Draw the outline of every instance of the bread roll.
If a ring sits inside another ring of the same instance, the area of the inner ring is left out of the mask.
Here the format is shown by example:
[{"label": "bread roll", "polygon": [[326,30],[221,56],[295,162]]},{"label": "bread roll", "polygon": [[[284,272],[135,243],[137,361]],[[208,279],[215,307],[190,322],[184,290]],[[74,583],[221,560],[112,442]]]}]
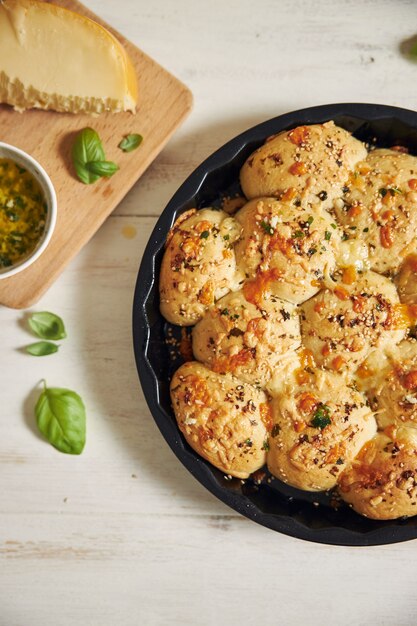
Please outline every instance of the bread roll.
[{"label": "bread roll", "polygon": [[364,398],[360,393],[348,386],[340,375],[315,369],[308,383],[299,384],[295,375],[291,383],[271,402],[272,420],[273,424],[269,441],[269,451],[267,455],[268,467],[272,474],[284,482],[301,489],[309,491],[319,491],[329,489],[335,486],[341,472],[353,459],[362,447],[377,432],[375,419]]},{"label": "bread roll", "polygon": [[405,260],[395,278],[395,284],[396,284],[401,302],[411,305],[417,305],[417,254],[412,252]]},{"label": "bread roll", "polygon": [[249,199],[265,196],[287,197],[296,202],[309,203],[320,203],[326,208],[332,205],[333,199],[341,196],[343,187],[356,163],[366,158],[367,153],[364,144],[354,138],[345,130],[331,122],[319,125],[302,126],[278,134],[270,138],[247,159],[241,170],[240,177],[241,186],[245,196]]},{"label": "bread roll", "polygon": [[341,497],[348,503],[360,514],[376,520],[387,520],[417,514],[417,430],[403,427],[389,436],[383,433],[379,433],[371,440],[365,444],[352,465],[341,475],[339,490]]},{"label": "bread roll", "polygon": [[221,375],[213,372],[200,363],[192,361],[181,366],[174,375],[171,384],[171,398],[176,418],[180,429],[188,443],[196,452],[226,474],[240,478],[246,478],[265,463],[267,440],[267,428],[270,419],[267,398],[264,392],[252,386],[243,383],[238,379],[230,375]]},{"label": "bread roll", "polygon": [[311,350],[317,365],[341,372],[353,372],[365,359],[373,347],[381,348],[398,343],[405,335],[408,322],[404,318],[396,289],[391,280],[374,272],[369,271],[362,274],[357,274],[353,283],[334,282],[332,288],[324,290],[302,305],[301,323],[303,343],[307,349]]},{"label": "bread roll", "polygon": [[215,371],[221,373],[232,373],[245,382],[263,387],[270,379],[282,357],[297,348],[301,343],[299,319],[295,306],[274,296],[264,297],[256,305],[246,299],[243,290],[226,295],[220,299],[214,307],[207,311],[204,317],[193,329],[193,349],[195,357]]},{"label": "bread roll", "polygon": [[239,236],[240,229],[235,220],[222,211],[207,209],[198,211],[194,209],[178,217],[168,236],[160,273],[160,308],[163,316],[172,323],[184,326],[195,324],[202,316],[207,308],[232,288],[236,279],[236,267],[233,243]]},{"label": "bread roll", "polygon": [[371,268],[378,272],[384,273],[396,271],[406,256],[417,250],[417,157],[395,151],[380,149],[370,152],[366,160],[358,164],[354,173],[346,185],[343,201],[335,201],[335,210],[339,221],[345,228],[350,238],[359,238],[369,246],[369,257]]},{"label": "bread roll", "polygon": [[[319,291],[324,276],[335,268],[335,255],[340,243],[340,232],[333,220],[327,212],[318,206],[305,210],[286,204],[272,198],[262,198],[248,202],[235,216],[243,231],[235,249],[237,264],[248,280],[252,279],[254,298],[264,290],[268,290],[275,295],[290,302],[297,304],[306,300]],[[250,286],[246,284],[244,289],[249,290]]]},{"label": "bread roll", "polygon": [[405,426],[417,429],[417,341],[408,339],[400,343],[392,353],[389,358],[390,367],[384,371],[384,376],[378,376],[378,373],[371,377],[371,384],[368,391],[368,396],[377,414],[378,426],[383,430],[393,425],[398,427]]}]

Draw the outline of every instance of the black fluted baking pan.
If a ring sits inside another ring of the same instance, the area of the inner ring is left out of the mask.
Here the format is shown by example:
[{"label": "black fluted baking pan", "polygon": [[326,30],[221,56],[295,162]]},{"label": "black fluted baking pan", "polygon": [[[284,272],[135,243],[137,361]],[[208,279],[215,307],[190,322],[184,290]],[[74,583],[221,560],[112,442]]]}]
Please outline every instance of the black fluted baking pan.
[{"label": "black fluted baking pan", "polygon": [[321,123],[330,120],[350,131],[359,139],[384,147],[403,144],[412,154],[417,154],[417,112],[383,105],[349,103],[318,106],[295,111],[269,120],[246,131],[230,141],[205,160],[184,182],[167,205],[157,222],[144,253],[138,275],[134,297],[133,314],[133,342],[138,373],[148,406],[163,436],[178,458],[197,480],[221,500],[239,513],[273,530],[306,540],[329,544],[350,545],[375,545],[399,542],[417,538],[417,517],[381,522],[370,520],[358,515],[344,504],[335,505],[331,494],[314,494],[291,488],[267,474],[259,486],[251,478],[243,482],[237,479],[227,480],[223,474],[200,457],[188,446],[177,427],[169,398],[169,385],[172,374],[182,361],[165,339],[171,336],[178,337],[179,329],[166,323],[159,311],[158,280],[164,245],[168,231],[179,214],[192,207],[220,206],[221,198],[239,192],[239,170],[250,153],[264,142],[268,136],[299,125]]}]

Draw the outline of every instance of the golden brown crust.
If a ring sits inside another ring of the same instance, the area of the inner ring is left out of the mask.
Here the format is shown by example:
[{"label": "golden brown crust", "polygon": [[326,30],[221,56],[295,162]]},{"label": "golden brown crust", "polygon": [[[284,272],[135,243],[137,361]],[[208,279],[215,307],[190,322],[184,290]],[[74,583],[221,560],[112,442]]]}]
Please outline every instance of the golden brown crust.
[{"label": "golden brown crust", "polygon": [[235,248],[237,264],[241,271],[260,289],[262,285],[276,296],[297,304],[306,300],[319,291],[325,276],[335,268],[336,263],[335,258],[340,242],[340,232],[330,215],[320,206],[311,207],[307,210],[270,198],[260,198],[249,202],[234,216],[242,228],[242,234]]},{"label": "golden brown crust", "polygon": [[366,157],[366,150],[363,144],[332,122],[320,125],[302,126],[279,134],[271,138],[248,158],[241,170],[240,180],[243,191],[248,199],[266,196],[279,197],[293,189],[298,201],[313,203],[321,202],[325,207],[331,206],[333,198],[340,196],[342,188],[355,164]]},{"label": "golden brown crust", "polygon": [[230,375],[224,376],[213,372],[200,363],[194,361],[185,364],[175,373],[171,383],[171,398],[179,427],[190,446],[204,458],[226,474],[240,478],[246,478],[265,463],[267,440],[267,430],[263,420],[269,413],[266,394],[262,391],[244,383]]},{"label": "golden brown crust", "polygon": [[181,214],[179,216],[176,220],[173,225],[170,229],[167,236],[165,244],[165,248],[168,247],[175,233],[177,233],[180,229],[181,224],[197,213],[197,209],[193,208],[188,210]]},{"label": "golden brown crust", "polygon": [[405,335],[407,326],[404,322],[397,292],[392,280],[370,271],[356,276],[353,284],[343,283],[343,273],[332,280],[332,287],[325,289],[301,306],[303,344],[312,351],[316,364],[335,371],[353,373],[366,358],[372,348],[381,348],[398,343]]},{"label": "golden brown crust", "polygon": [[170,322],[183,326],[195,324],[202,316],[207,308],[229,291],[235,278],[236,270],[235,256],[232,243],[239,234],[239,230],[234,220],[222,211],[203,209],[199,211],[191,210],[186,213],[185,220],[181,215],[170,231],[160,272],[160,306],[162,315]]},{"label": "golden brown crust", "polygon": [[401,302],[410,305],[417,305],[417,253],[412,253],[407,256],[402,265],[399,272],[395,278],[395,282]]},{"label": "golden brown crust", "polygon": [[384,520],[417,514],[417,432],[413,429],[401,428],[391,436],[379,433],[363,447],[353,464],[341,476],[339,490],[340,496],[360,514],[373,519]]},{"label": "golden brown crust", "polygon": [[247,300],[242,290],[228,294],[218,301],[215,307],[211,308],[193,330],[193,348],[195,357],[215,371],[221,373],[232,373],[243,381],[251,384],[265,386],[270,379],[283,356],[299,347],[301,341],[299,323],[299,317],[294,305],[273,296],[261,298],[257,305]]},{"label": "golden brown crust", "polygon": [[271,473],[286,483],[304,490],[317,491],[329,489],[335,486],[341,472],[354,458],[361,448],[376,433],[376,424],[371,410],[367,407],[365,397],[347,385],[340,375],[314,369],[308,382],[298,383],[295,376],[271,403],[272,419],[273,423],[267,460]]},{"label": "golden brown crust", "polygon": [[379,429],[384,430],[391,426],[400,427],[405,426],[417,429],[417,340],[408,339],[403,341],[393,349],[388,357],[389,366],[385,370],[382,376],[372,376],[367,393],[371,404],[376,413]]},{"label": "golden brown crust", "polygon": [[397,270],[404,259],[417,250],[417,157],[390,150],[373,150],[363,162],[358,164],[347,185],[343,200],[335,203],[337,218],[346,229],[350,236],[358,238],[367,243],[369,250],[369,259],[373,270],[383,273]]}]

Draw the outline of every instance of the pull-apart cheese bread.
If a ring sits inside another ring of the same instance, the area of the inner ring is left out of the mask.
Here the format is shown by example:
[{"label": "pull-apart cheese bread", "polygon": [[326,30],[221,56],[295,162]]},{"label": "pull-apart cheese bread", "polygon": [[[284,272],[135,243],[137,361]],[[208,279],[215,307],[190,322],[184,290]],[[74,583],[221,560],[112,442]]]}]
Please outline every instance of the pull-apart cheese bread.
[{"label": "pull-apart cheese bread", "polygon": [[343,500],[361,515],[382,520],[417,514],[417,157],[392,150],[370,148],[333,123],[299,127],[271,138],[250,156],[241,169],[241,187],[248,201],[233,216],[213,209],[191,210],[180,217],[169,233],[160,276],[161,312],[168,321],[183,326],[192,326],[192,345],[195,361],[184,363],[173,376],[170,392],[176,420],[187,442],[198,454],[226,474],[244,479],[267,463],[268,471],[277,479],[299,489],[313,492],[337,488]]}]

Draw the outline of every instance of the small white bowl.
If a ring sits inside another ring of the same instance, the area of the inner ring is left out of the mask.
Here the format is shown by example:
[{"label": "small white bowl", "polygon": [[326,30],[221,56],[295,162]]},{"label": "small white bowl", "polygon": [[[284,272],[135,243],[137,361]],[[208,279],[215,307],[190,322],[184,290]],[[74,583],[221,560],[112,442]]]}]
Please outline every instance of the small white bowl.
[{"label": "small white bowl", "polygon": [[42,236],[36,246],[29,255],[10,267],[0,269],[0,279],[8,278],[22,271],[32,264],[42,253],[46,248],[50,240],[55,227],[57,215],[57,202],[55,190],[51,181],[47,173],[35,159],[25,152],[18,148],[0,141],[0,158],[7,158],[12,160],[20,166],[25,168],[35,179],[41,187],[47,206],[47,211],[45,227]]}]

